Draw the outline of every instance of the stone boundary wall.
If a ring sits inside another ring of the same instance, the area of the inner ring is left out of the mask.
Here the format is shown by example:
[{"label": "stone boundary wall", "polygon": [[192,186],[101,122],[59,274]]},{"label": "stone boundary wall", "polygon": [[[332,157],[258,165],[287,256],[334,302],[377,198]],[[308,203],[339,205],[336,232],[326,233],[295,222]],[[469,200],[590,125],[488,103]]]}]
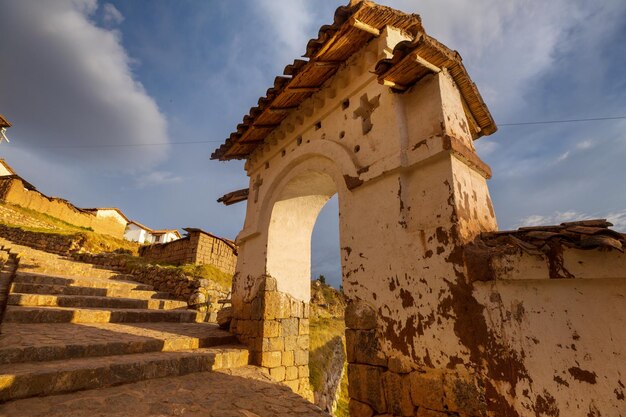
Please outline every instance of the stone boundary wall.
[{"label": "stone boundary wall", "polygon": [[0,250],[0,326],[3,320],[5,310],[7,306],[9,292],[19,263],[19,259],[17,255],[13,253],[8,249],[3,246]]},{"label": "stone boundary wall", "polygon": [[273,380],[283,383],[288,386],[295,392],[312,401],[313,397],[309,382],[309,303],[297,300],[287,294],[277,291],[277,281],[270,276],[260,277],[262,281],[256,296],[251,300],[234,307],[233,311],[237,314],[231,322],[231,332],[237,335],[241,342],[245,343],[251,351],[252,363],[267,369]]},{"label": "stone boundary wall", "polygon": [[152,286],[156,291],[169,293],[177,300],[188,302],[190,306],[208,313],[208,322],[216,322],[216,315],[221,306],[217,301],[228,297],[228,290],[210,280],[187,276],[181,271],[175,268],[157,265],[139,265],[129,262],[125,255],[74,253],[73,258],[78,261],[92,264],[119,271],[124,274],[132,275],[133,280]]},{"label": "stone boundary wall", "polygon": [[60,255],[66,256],[81,249],[85,241],[85,236],[79,234],[69,235],[65,235],[49,233],[41,233],[28,231],[0,224],[0,236],[17,244]]},{"label": "stone boundary wall", "polygon": [[213,265],[222,271],[229,274],[234,274],[237,261],[237,253],[235,245],[226,241],[226,240],[197,229],[187,229],[188,236],[168,243],[145,246],[139,249],[139,253],[141,257],[149,260],[160,262],[165,262],[177,265],[186,264],[209,264]]},{"label": "stone boundary wall", "polygon": [[36,190],[31,186],[26,184],[22,179],[17,176],[0,178],[0,201],[31,209],[51,216],[76,226],[90,228],[97,233],[106,234],[118,238],[123,239],[126,226],[111,218],[99,217],[92,213],[81,210],[65,200],[59,198],[49,197]]}]

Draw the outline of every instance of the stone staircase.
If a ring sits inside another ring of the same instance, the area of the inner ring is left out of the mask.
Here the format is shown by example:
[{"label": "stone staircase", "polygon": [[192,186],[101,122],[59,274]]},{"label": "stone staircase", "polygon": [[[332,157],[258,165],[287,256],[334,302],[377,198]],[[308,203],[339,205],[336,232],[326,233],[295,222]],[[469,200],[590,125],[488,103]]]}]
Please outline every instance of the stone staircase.
[{"label": "stone staircase", "polygon": [[[206,314],[187,309],[186,303],[173,299],[167,294],[154,291],[150,286],[131,281],[131,277],[118,275],[113,271],[94,271],[91,266],[71,265],[71,276],[49,272],[41,273],[19,267],[11,285],[0,337],[0,402],[35,396],[43,396],[111,386],[151,379],[244,366],[248,364],[248,351],[229,333],[219,329],[217,325],[203,322]],[[65,260],[53,259],[62,266]]]}]

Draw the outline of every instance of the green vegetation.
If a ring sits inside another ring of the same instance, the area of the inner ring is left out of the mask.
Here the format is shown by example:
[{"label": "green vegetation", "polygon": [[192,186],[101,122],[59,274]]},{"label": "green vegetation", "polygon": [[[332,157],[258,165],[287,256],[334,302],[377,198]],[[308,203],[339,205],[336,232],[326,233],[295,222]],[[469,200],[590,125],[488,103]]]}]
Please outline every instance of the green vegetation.
[{"label": "green vegetation", "polygon": [[212,265],[207,264],[201,265],[188,264],[176,267],[181,269],[185,275],[202,279],[209,279],[223,287],[226,292],[231,290],[233,276],[222,271]]},{"label": "green vegetation", "polygon": [[[324,376],[331,364],[331,359],[338,343],[342,343],[345,353],[345,328],[344,315],[346,304],[346,300],[343,293],[325,284],[325,277],[320,276],[320,278],[311,282],[311,307],[310,330],[310,350],[309,365],[311,386],[314,391],[321,391],[324,383]],[[348,398],[347,363],[344,363],[343,375],[340,386],[339,396],[337,400],[337,408],[334,415],[338,417],[349,417]]]},{"label": "green vegetation", "polygon": [[74,225],[52,216],[31,209],[8,203],[0,203],[3,208],[15,212],[10,216],[11,222],[4,219],[0,219],[1,222],[7,226],[19,228],[23,230],[38,233],[52,234],[69,236],[72,235],[76,236],[79,235],[84,237],[83,249],[88,252],[93,253],[109,252],[117,250],[123,250],[128,251],[133,254],[137,254],[140,245],[137,243],[94,232],[92,229]]}]

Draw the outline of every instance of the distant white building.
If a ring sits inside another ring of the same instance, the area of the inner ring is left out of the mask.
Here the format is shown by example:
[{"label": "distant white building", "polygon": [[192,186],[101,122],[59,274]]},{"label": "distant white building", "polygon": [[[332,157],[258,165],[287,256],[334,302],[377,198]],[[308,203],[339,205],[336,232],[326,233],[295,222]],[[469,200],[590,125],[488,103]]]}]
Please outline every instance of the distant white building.
[{"label": "distant white building", "polygon": [[127,240],[142,243],[152,243],[151,241],[152,237],[151,233],[151,229],[139,223],[134,221],[130,221],[126,226],[126,230],[123,237]]},{"label": "distant white building", "polygon": [[176,230],[172,229],[158,230],[154,230],[135,221],[131,221],[127,224],[124,236],[126,240],[149,244],[160,243],[167,243],[181,238],[180,233]]},{"label": "distant white building", "polygon": [[167,243],[181,238],[180,233],[176,230],[153,230],[151,233],[153,237],[153,241],[150,243]]}]

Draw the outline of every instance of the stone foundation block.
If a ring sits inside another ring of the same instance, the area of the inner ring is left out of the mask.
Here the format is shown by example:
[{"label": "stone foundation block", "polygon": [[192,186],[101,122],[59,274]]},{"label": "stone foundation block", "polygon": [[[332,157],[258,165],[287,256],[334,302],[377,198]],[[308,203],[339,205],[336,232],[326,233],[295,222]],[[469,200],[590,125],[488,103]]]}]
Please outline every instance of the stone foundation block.
[{"label": "stone foundation block", "polygon": [[299,327],[298,318],[292,317],[294,318],[285,319],[281,320],[282,335],[285,336],[297,336],[299,333]]},{"label": "stone foundation block", "polygon": [[284,349],[287,351],[294,351],[298,349],[298,336],[287,336],[285,337],[284,338]]},{"label": "stone foundation block", "polygon": [[310,339],[308,335],[300,335],[297,339],[297,348],[301,350],[308,350],[309,348],[310,343]]},{"label": "stone foundation block", "polygon": [[461,412],[471,415],[483,415],[486,409],[486,402],[484,393],[479,390],[473,379],[470,375],[461,375],[454,373],[449,373],[444,376],[444,404],[447,410]]},{"label": "stone foundation block", "polygon": [[269,371],[271,378],[275,380],[276,381],[284,381],[286,378],[286,368],[282,366],[279,366],[275,368],[270,368]]},{"label": "stone foundation block", "polygon": [[281,366],[282,356],[282,352],[278,351],[272,352],[261,352],[261,361],[260,366],[271,368],[275,368]]},{"label": "stone foundation block", "polygon": [[375,330],[353,330],[347,329],[346,332],[347,359],[348,363],[359,363],[387,367],[387,358],[382,352],[378,337]]},{"label": "stone foundation block", "polygon": [[309,354],[308,350],[299,350],[295,351],[295,364],[298,365],[308,365],[309,359]]},{"label": "stone foundation block", "polygon": [[355,399],[363,403],[370,405],[376,412],[381,413],[387,411],[387,405],[383,388],[382,368],[367,365],[357,364],[349,364],[348,368],[349,386],[348,384],[350,398]]},{"label": "stone foundation block", "polygon": [[443,382],[443,373],[436,370],[430,370],[426,373],[414,372],[410,374],[409,379],[410,391],[413,404],[420,407],[424,407],[435,410],[444,410],[443,403],[444,393]]},{"label": "stone foundation block", "polygon": [[414,406],[411,399],[409,376],[388,371],[383,374],[383,383],[388,410],[390,412],[397,416],[413,416],[415,407]]},{"label": "stone foundation block", "polygon": [[293,380],[298,379],[298,367],[294,366],[290,366],[286,368],[286,380]]},{"label": "stone foundation block", "polygon": [[301,335],[309,335],[309,320],[307,319],[300,319],[299,324],[299,332],[297,332]]},{"label": "stone foundation block", "polygon": [[273,337],[271,338],[263,338],[263,345],[262,350],[265,351],[283,351],[284,349],[284,339],[281,337]]},{"label": "stone foundation block", "polygon": [[371,330],[376,328],[377,315],[374,309],[366,303],[360,300],[356,300],[349,303],[346,308],[345,317],[346,327],[350,329],[361,330]]},{"label": "stone foundation block", "polygon": [[301,378],[308,379],[310,375],[310,371],[308,365],[302,365],[298,367],[298,377]]},{"label": "stone foundation block", "polygon": [[372,417],[374,414],[374,410],[370,406],[366,404],[353,399],[351,399],[349,403],[349,412],[350,416],[367,417]]},{"label": "stone foundation block", "polygon": [[282,365],[285,366],[293,366],[295,363],[295,357],[294,352],[290,350],[291,351],[283,351],[282,354]]},{"label": "stone foundation block", "polygon": [[281,332],[281,326],[279,322],[271,320],[272,321],[264,321],[262,322],[263,336],[266,338],[272,338],[276,337],[283,336]]}]

